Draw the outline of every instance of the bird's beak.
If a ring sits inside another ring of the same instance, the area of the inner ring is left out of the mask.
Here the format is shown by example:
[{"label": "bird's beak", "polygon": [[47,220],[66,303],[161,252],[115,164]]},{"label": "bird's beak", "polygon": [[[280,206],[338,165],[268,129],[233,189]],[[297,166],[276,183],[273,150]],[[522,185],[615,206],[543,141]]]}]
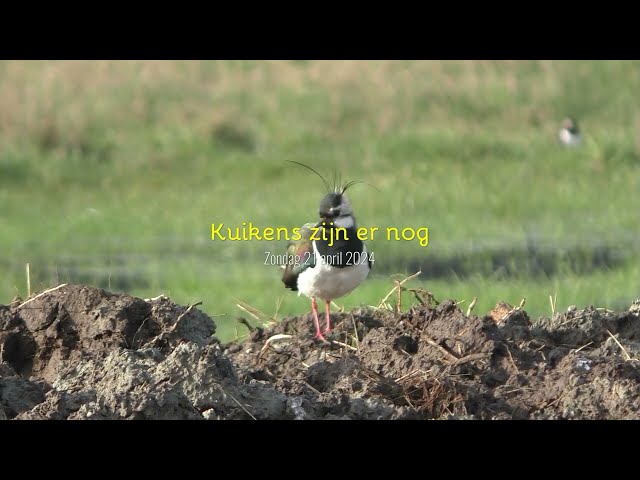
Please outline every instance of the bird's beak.
[{"label": "bird's beak", "polygon": [[320,212],[320,217],[321,221],[326,223],[327,224],[328,224],[332,221],[334,217],[334,213],[332,208],[325,212]]}]

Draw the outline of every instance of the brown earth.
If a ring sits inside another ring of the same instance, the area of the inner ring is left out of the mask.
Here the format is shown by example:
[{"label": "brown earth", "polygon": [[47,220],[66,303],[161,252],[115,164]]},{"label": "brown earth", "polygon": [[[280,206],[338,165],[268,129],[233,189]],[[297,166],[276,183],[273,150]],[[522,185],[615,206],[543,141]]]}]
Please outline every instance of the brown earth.
[{"label": "brown earth", "polygon": [[627,312],[612,312],[589,307],[581,311],[573,308],[550,319],[531,320],[525,311],[502,303],[486,316],[467,316],[450,300],[437,306],[421,305],[401,314],[360,310],[332,315],[335,327],[328,345],[314,340],[311,314],[285,319],[273,328],[255,328],[246,341],[222,346],[216,338],[214,321],[195,307],[178,306],[165,297],[146,300],[80,285],[67,285],[0,309],[0,419],[514,419],[639,419],[640,411],[640,302],[635,302]]}]

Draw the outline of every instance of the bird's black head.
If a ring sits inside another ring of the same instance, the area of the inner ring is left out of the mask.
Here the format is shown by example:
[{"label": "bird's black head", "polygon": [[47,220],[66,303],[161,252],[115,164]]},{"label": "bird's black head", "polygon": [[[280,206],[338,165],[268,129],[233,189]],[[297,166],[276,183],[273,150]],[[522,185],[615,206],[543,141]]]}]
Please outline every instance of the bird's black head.
[{"label": "bird's black head", "polygon": [[342,193],[331,192],[326,195],[325,196],[320,203],[319,210],[320,218],[324,221],[330,222],[339,217],[344,217],[352,215],[351,205],[346,196]]},{"label": "bird's black head", "polygon": [[577,120],[573,117],[568,117],[564,119],[563,124],[563,128],[567,130],[571,133],[576,135],[579,131]]},{"label": "bird's black head", "polygon": [[340,227],[349,228],[355,226],[355,220],[353,217],[353,212],[349,201],[344,193],[353,185],[365,182],[359,181],[349,181],[343,184],[340,176],[336,171],[332,184],[325,179],[321,174],[311,167],[302,163],[295,161],[288,161],[297,164],[314,172],[323,182],[328,192],[320,203],[319,212],[320,218],[327,223],[333,222]]}]

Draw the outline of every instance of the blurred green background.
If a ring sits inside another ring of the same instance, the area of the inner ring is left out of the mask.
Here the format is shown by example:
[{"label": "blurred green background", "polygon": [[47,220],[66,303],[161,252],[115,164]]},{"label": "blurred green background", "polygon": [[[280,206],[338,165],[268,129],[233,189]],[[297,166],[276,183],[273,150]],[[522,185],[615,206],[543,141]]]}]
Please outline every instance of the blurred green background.
[{"label": "blurred green background", "polygon": [[[475,313],[484,314],[502,299],[516,305],[526,296],[526,310],[534,316],[550,314],[549,294],[557,296],[557,310],[573,304],[612,308],[625,307],[640,294],[639,245],[637,234],[640,176],[640,63],[626,61],[3,61],[0,71],[0,303],[9,303],[16,294],[27,296],[25,264],[29,262],[32,291],[67,282],[85,283],[148,298],[164,293],[180,303],[203,301],[202,309],[215,317],[222,340],[246,333],[236,320],[240,315],[258,323],[235,305],[243,301],[269,316],[307,313],[311,302],[283,288],[278,267],[264,265],[265,252],[282,253],[287,241],[212,242],[211,224],[297,227],[315,219],[324,187],[314,174],[285,160],[305,162],[329,177],[337,170],[345,180],[363,180],[379,190],[358,184],[349,191],[359,226],[429,228],[429,246],[421,247],[417,241],[387,241],[383,234],[368,244],[376,259],[372,276],[350,295],[336,301],[339,306],[377,305],[393,286],[393,274],[411,274],[422,268],[422,276],[409,285],[430,290],[437,299],[478,300]],[[586,138],[581,148],[568,149],[559,144],[556,133],[566,115],[576,116]]]}]

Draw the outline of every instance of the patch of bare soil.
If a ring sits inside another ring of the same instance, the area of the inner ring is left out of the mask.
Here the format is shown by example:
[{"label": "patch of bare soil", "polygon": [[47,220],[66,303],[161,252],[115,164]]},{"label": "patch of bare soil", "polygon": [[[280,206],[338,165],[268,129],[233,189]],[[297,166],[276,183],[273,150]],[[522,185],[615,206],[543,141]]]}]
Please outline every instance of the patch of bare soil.
[{"label": "patch of bare soil", "polygon": [[548,319],[531,320],[523,310],[503,305],[484,317],[466,316],[451,300],[434,307],[423,305],[400,314],[359,310],[332,315],[335,326],[328,345],[314,340],[311,315],[289,318],[269,329],[256,328],[246,341],[222,346],[215,337],[215,322],[196,307],[178,306],[165,297],[146,300],[81,285],[68,285],[43,293],[25,302],[0,307],[0,419],[521,419],[640,419],[640,306],[635,304],[626,312],[609,312],[597,309],[571,310]]},{"label": "patch of bare soil", "polygon": [[636,303],[626,312],[607,312],[589,307],[580,311],[573,309],[549,319],[531,320],[525,311],[501,304],[487,316],[466,316],[451,300],[435,307],[423,305],[401,314],[373,314],[362,311],[334,315],[337,324],[331,336],[333,346],[323,345],[312,339],[312,319],[310,315],[287,319],[270,330],[255,330],[245,343],[231,346],[225,352],[236,367],[240,378],[267,383],[296,401],[296,418],[381,419],[640,419],[640,309]]},{"label": "patch of bare soil", "polygon": [[125,294],[115,294],[83,285],[68,285],[40,296],[22,305],[0,306],[0,417],[24,419],[151,419],[252,418],[244,405],[249,397],[256,404],[254,416],[266,418],[282,417],[287,399],[268,385],[241,385],[233,367],[214,336],[215,325],[211,318],[197,309],[178,306],[165,297],[145,301]]}]

